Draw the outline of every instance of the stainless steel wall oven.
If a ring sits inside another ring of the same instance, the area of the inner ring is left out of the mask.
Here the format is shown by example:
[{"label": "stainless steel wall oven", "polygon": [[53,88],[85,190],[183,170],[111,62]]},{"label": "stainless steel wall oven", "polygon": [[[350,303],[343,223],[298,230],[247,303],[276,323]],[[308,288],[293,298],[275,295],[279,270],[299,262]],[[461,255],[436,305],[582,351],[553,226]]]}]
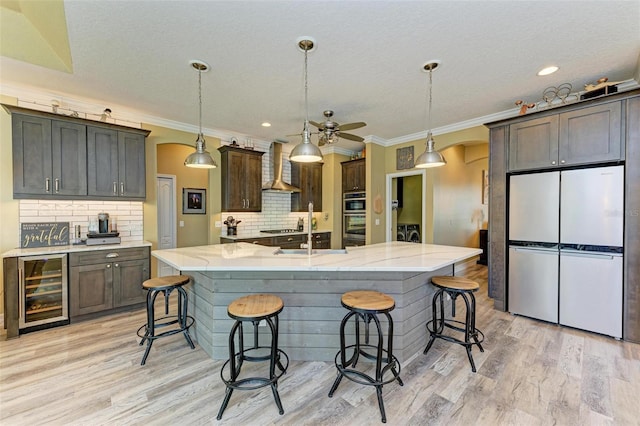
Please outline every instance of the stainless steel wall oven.
[{"label": "stainless steel wall oven", "polygon": [[343,194],[343,247],[365,245],[366,235],[366,192],[349,192]]}]

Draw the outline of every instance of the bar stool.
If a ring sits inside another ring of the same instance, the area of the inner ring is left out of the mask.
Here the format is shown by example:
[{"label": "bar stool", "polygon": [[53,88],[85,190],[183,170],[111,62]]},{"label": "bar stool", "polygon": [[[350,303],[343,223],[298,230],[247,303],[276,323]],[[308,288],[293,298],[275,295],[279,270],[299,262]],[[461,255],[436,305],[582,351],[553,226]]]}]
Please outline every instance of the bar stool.
[{"label": "bar stool", "polygon": [[[145,365],[145,363],[152,345],[155,340],[161,338],[170,336],[179,333],[183,333],[185,338],[192,349],[196,348],[195,347],[188,330],[194,324],[194,318],[187,314],[188,298],[183,286],[190,282],[190,277],[183,275],[174,275],[154,278],[144,281],[142,286],[147,292],[146,302],[147,316],[147,322],[137,330],[138,337],[141,337],[140,346],[146,341],[147,345],[140,365]],[[159,318],[155,318],[155,312],[154,303],[159,293],[163,293],[165,300],[165,316]],[[169,315],[169,298],[173,290],[177,290],[178,294],[178,300],[177,313],[174,317]],[[176,324],[177,326],[156,335],[156,329],[162,328]]]},{"label": "bar stool", "polygon": [[[256,294],[241,297],[233,301],[228,307],[228,316],[236,320],[230,331],[229,340],[229,358],[224,364],[220,373],[221,378],[226,386],[225,396],[217,416],[217,420],[221,419],[234,389],[243,390],[254,390],[270,385],[280,416],[284,412],[277,388],[278,379],[285,373],[289,364],[288,354],[278,348],[278,315],[283,309],[284,305],[282,299],[274,295],[266,294]],[[269,360],[269,377],[254,377],[240,378],[241,368],[244,361],[253,362],[266,361]],[[259,346],[258,339],[258,325],[264,319],[271,333],[271,346]],[[243,322],[253,322],[253,347],[245,349],[243,335]],[[236,333],[238,340],[238,352],[235,345]],[[224,374],[228,368],[227,379]],[[284,358],[285,365],[281,364]]]},{"label": "bar stool", "polygon": [[[475,327],[475,309],[476,303],[474,293],[479,289],[479,285],[474,281],[462,277],[446,276],[435,276],[431,278],[432,284],[438,288],[433,297],[432,304],[432,320],[425,325],[430,334],[430,339],[424,351],[424,355],[428,352],[436,338],[440,338],[455,343],[465,346],[471,366],[473,372],[476,372],[475,364],[471,353],[472,345],[477,345],[481,352],[485,352],[480,342],[484,341],[484,334]],[[444,318],[444,304],[443,297],[444,293],[448,294],[451,298],[452,302],[452,316],[455,317],[455,305],[456,299],[459,295],[464,300],[466,308],[466,313],[465,322]],[[464,340],[451,336],[443,334],[445,327],[460,332],[464,332]],[[437,308],[439,305],[439,316]]]},{"label": "bar stool", "polygon": [[[395,300],[386,294],[375,291],[361,290],[346,292],[341,299],[341,305],[350,311],[342,320],[340,330],[340,349],[335,358],[335,364],[338,370],[338,375],[328,395],[332,397],[343,377],[357,383],[376,387],[378,401],[383,423],[386,423],[386,415],[382,395],[382,386],[397,380],[401,387],[403,383],[399,375],[401,368],[399,361],[393,354],[393,320],[389,314],[395,307]],[[375,372],[375,378],[355,368],[360,356],[376,361]],[[345,328],[348,322],[353,316],[355,320],[355,343],[347,347],[345,336]],[[381,325],[377,314],[383,314],[388,321],[387,340],[387,347],[384,349],[384,338]],[[369,325],[372,320],[375,324],[377,333],[377,345],[369,344]],[[360,341],[360,320],[365,325],[365,341],[363,345]],[[349,349],[354,349],[351,357],[347,360],[347,353]],[[375,354],[365,351],[375,349]]]}]

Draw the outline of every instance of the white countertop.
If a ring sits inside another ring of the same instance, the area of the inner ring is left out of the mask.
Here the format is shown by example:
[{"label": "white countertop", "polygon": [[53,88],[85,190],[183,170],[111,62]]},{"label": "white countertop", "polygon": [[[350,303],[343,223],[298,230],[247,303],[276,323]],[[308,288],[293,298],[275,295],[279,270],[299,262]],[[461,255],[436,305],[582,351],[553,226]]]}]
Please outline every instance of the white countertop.
[{"label": "white countertop", "polygon": [[8,251],[2,254],[3,258],[11,257],[34,256],[61,253],[67,253],[83,251],[104,250],[113,250],[149,246],[153,245],[149,242],[145,241],[127,241],[117,244],[93,245],[80,244],[78,245],[67,245],[43,247],[31,248],[16,248]]},{"label": "white countertop", "polygon": [[280,248],[269,247],[247,243],[234,243],[151,251],[153,257],[180,271],[391,271],[433,271],[483,253],[481,249],[405,242],[389,242],[357,247],[349,247],[346,254],[325,254],[301,255],[273,254]]}]

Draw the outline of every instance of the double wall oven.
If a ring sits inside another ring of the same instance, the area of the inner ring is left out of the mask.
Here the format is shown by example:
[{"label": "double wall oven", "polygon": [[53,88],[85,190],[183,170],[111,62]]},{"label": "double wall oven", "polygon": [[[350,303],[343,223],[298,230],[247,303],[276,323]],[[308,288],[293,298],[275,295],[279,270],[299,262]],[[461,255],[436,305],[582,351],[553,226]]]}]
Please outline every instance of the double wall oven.
[{"label": "double wall oven", "polygon": [[343,247],[354,246],[365,245],[366,227],[366,192],[348,192],[343,194]]}]

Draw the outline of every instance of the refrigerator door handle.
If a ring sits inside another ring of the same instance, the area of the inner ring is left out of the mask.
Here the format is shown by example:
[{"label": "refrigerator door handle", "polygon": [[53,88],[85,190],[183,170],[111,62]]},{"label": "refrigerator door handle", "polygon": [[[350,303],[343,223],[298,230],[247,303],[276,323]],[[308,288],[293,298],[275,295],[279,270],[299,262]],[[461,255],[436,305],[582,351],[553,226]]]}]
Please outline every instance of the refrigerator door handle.
[{"label": "refrigerator door handle", "polygon": [[606,260],[612,260],[616,257],[622,257],[619,255],[604,254],[594,253],[588,253],[577,251],[569,251],[561,250],[559,254],[568,256],[577,257],[594,258]]},{"label": "refrigerator door handle", "polygon": [[510,248],[517,252],[537,252],[552,253],[556,253],[558,252],[557,248],[532,247],[526,247],[510,246]]}]

